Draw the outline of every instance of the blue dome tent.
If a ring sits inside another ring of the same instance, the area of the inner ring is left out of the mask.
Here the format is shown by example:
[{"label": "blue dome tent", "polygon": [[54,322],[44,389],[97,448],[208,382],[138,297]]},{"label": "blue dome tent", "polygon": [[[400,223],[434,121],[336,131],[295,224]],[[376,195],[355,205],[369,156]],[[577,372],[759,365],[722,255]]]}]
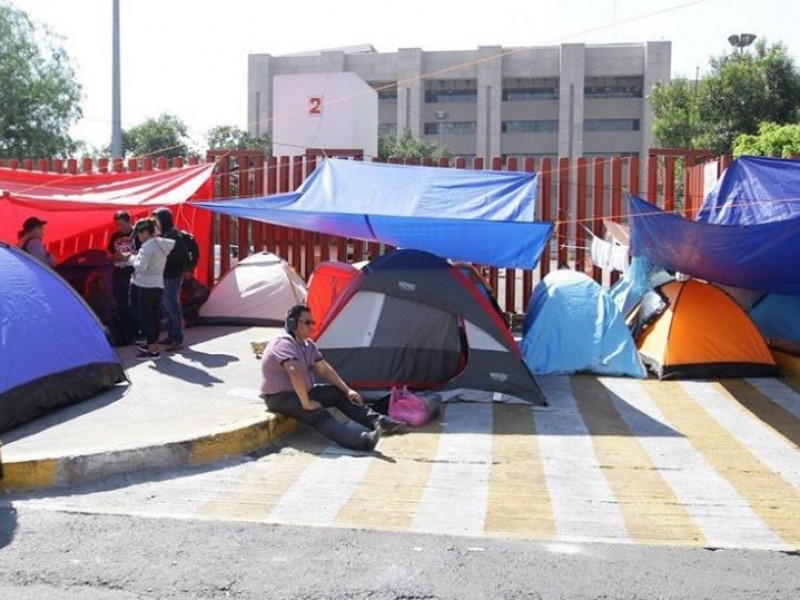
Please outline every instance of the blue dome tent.
[{"label": "blue dome tent", "polygon": [[54,271],[20,249],[0,243],[0,340],[0,431],[8,430],[61,407],[87,399],[125,379],[124,372],[118,356],[111,347],[97,318],[72,287]]},{"label": "blue dome tent", "polygon": [[624,375],[641,378],[647,376],[631,334],[617,305],[601,286],[584,274],[568,270],[559,270],[548,274],[536,287],[525,315],[521,348],[525,362],[535,375],[588,372],[604,375]]}]

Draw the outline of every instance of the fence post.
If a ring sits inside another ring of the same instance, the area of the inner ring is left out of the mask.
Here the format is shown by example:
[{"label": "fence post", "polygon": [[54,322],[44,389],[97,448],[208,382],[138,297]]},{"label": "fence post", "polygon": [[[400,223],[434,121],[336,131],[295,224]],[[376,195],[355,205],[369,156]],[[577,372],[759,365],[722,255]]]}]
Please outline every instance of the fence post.
[{"label": "fence post", "polygon": [[585,229],[587,221],[587,161],[585,157],[579,157],[577,161],[577,187],[576,210],[575,237],[575,269],[584,274],[586,270],[586,240]]},{"label": "fence post", "polygon": [[[237,197],[242,198],[249,196],[248,189],[249,185],[250,165],[249,157],[246,152],[241,152],[238,157],[238,168]],[[249,255],[250,239],[249,230],[251,222],[248,219],[240,218],[237,221],[238,241],[238,260],[240,261]]]},{"label": "fence post", "polygon": [[[505,269],[505,311],[516,312],[516,269]],[[518,166],[517,159],[512,157],[506,162],[506,171],[518,171]]]},{"label": "fence post", "polygon": [[568,250],[567,246],[568,230],[568,212],[570,193],[570,158],[562,157],[559,161],[558,194],[557,221],[558,219],[557,232],[557,262],[558,268],[568,265]]},{"label": "fence post", "polygon": [[[592,230],[594,235],[602,238],[603,226],[605,190],[605,159],[600,157],[596,157],[593,162],[593,207]],[[602,285],[602,269],[597,266],[593,266],[593,277],[596,282]]]},{"label": "fence post", "polygon": [[[542,160],[541,173],[541,192],[540,197],[542,198],[541,207],[541,221],[552,221],[552,175],[551,158],[545,158]],[[550,272],[551,254],[551,243],[549,238],[545,245],[540,263],[540,276],[542,279]]]},{"label": "fence post", "polygon": [[672,156],[668,156],[664,158],[664,210],[668,212],[675,212],[675,194],[676,188],[675,184],[676,172],[676,159]]},{"label": "fence post", "polygon": [[647,159],[647,201],[657,206],[659,205],[658,200],[658,166],[657,157],[651,154]]},{"label": "fence post", "polygon": [[[219,219],[220,277],[227,273],[230,268],[230,228],[231,220],[229,216],[224,214],[220,214]],[[230,178],[230,157],[227,153],[217,163],[219,167],[220,197],[224,199],[229,199],[231,195]]]},{"label": "fence post", "polygon": [[[522,292],[522,312],[526,311],[532,293],[533,285],[533,273],[531,269],[527,269],[523,271]],[[535,172],[535,160],[529,157],[524,159],[523,167],[524,171],[531,173]]]}]

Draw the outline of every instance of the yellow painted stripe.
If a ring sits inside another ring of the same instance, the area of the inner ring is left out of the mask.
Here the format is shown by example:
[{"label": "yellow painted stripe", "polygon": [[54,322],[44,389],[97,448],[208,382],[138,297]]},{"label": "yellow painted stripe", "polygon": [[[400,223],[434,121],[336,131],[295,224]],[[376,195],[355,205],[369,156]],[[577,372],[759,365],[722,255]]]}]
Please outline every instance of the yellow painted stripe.
[{"label": "yellow painted stripe", "polygon": [[31,461],[2,463],[3,477],[0,481],[0,491],[7,492],[47,488],[56,485],[56,479],[59,461],[55,459],[45,459]]},{"label": "yellow painted stripe", "polygon": [[591,435],[598,461],[616,498],[629,535],[635,541],[650,543],[683,544],[705,544],[705,537],[669,485],[661,475],[633,433],[614,407],[607,390],[596,377],[578,376],[570,378],[579,411]]},{"label": "yellow painted stripe", "polygon": [[197,517],[215,520],[264,521],[280,499],[312,462],[330,445],[330,441],[321,435],[313,434],[290,438],[282,450],[262,457],[256,462],[251,464],[243,474],[238,472],[227,482],[214,500],[201,506],[195,513]]},{"label": "yellow painted stripe", "polygon": [[441,435],[441,418],[433,423],[419,428],[409,428],[407,432],[382,438],[379,447],[382,455],[375,459],[345,505],[340,510],[334,522],[338,526],[395,530],[406,530],[411,526],[430,475]]},{"label": "yellow painted stripe", "polygon": [[534,412],[530,406],[494,404],[493,409],[493,448],[485,531],[538,539],[554,539],[556,534],[556,524],[536,434]]},{"label": "yellow painted stripe", "polygon": [[740,495],[775,534],[794,547],[800,547],[800,492],[758,459],[746,445],[734,436],[694,401],[678,382],[657,382],[649,381],[643,383],[649,395],[672,425],[681,432],[717,471],[726,478]]},{"label": "yellow painted stripe", "polygon": [[796,446],[800,446],[800,421],[791,413],[773,401],[766,395],[743,379],[724,380],[716,384],[723,390],[723,395],[733,402],[739,404]]},{"label": "yellow painted stripe", "polygon": [[201,465],[249,453],[276,441],[294,430],[296,423],[293,419],[280,416],[271,415],[264,421],[233,430],[200,438],[192,441],[189,447],[189,464],[193,466]]}]

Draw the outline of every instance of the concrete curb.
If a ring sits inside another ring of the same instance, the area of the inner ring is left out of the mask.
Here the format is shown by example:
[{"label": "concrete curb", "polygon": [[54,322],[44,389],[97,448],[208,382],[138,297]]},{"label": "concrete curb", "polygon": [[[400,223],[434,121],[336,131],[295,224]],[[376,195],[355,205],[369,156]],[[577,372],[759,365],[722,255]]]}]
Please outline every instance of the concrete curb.
[{"label": "concrete curb", "polygon": [[244,427],[208,435],[193,439],[167,443],[162,445],[103,452],[85,455],[2,463],[3,477],[0,481],[0,492],[28,491],[75,484],[102,479],[110,476],[152,469],[175,469],[202,465],[247,454],[279,440],[293,431],[297,422],[281,415],[268,414],[264,419]]}]

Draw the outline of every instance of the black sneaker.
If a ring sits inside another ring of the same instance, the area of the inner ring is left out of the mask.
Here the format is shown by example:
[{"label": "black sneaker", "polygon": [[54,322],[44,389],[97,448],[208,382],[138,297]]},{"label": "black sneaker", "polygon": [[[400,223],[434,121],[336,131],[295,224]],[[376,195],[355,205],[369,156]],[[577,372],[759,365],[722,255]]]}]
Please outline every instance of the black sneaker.
[{"label": "black sneaker", "polygon": [[161,353],[157,351],[150,352],[145,349],[140,349],[137,354],[136,358],[139,360],[157,360],[161,357]]},{"label": "black sneaker", "polygon": [[384,434],[392,434],[401,432],[405,429],[406,425],[405,423],[388,417],[382,417],[378,422],[378,426],[382,429]]},{"label": "black sneaker", "polygon": [[380,439],[383,432],[382,427],[378,427],[370,432],[365,432],[361,434],[365,442],[365,446],[364,450],[369,451],[374,451]]}]

